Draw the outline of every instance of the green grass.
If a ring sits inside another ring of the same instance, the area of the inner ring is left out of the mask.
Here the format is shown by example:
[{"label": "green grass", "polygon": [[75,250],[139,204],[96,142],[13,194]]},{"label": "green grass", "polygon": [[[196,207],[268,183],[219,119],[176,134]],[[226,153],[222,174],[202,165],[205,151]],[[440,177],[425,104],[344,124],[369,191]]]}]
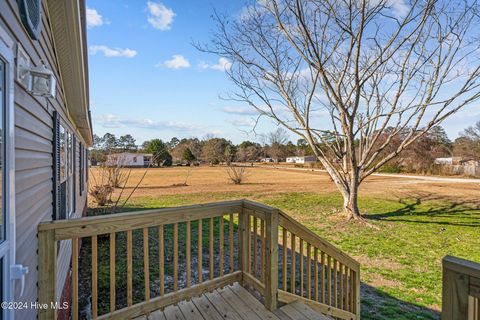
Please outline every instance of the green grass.
[{"label": "green grass", "polygon": [[453,255],[480,262],[480,211],[477,205],[466,203],[456,203],[444,200],[426,200],[419,198],[411,198],[391,200],[363,196],[360,201],[360,208],[366,215],[370,226],[348,223],[336,217],[342,201],[338,194],[288,193],[269,195],[242,193],[202,193],[198,194],[164,196],[156,198],[138,198],[131,202],[128,210],[137,210],[151,208],[166,207],[229,199],[247,198],[277,207],[290,214],[317,234],[359,260],[362,265],[361,273],[362,283],[362,319],[437,319],[441,301],[441,259],[446,255]]}]

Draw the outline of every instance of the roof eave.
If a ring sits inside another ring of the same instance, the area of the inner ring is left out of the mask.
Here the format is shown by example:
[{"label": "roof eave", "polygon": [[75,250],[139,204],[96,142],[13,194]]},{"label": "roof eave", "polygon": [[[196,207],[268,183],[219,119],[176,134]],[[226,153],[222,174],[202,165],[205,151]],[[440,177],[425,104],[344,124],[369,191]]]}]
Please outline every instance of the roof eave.
[{"label": "roof eave", "polygon": [[89,112],[88,61],[86,35],[85,0],[67,1],[47,0],[47,4],[51,21],[50,20],[55,44],[55,50],[57,55],[61,77],[65,93],[66,105],[69,115],[87,145],[91,146],[93,142],[93,138],[92,127]]}]

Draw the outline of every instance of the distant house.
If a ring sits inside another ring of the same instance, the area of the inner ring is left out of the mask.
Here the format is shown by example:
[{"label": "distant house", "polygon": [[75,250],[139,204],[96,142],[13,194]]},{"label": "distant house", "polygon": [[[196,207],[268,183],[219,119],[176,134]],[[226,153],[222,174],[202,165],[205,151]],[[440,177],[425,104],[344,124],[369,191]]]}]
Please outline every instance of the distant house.
[{"label": "distant house", "polygon": [[286,160],[287,163],[293,163],[302,164],[315,163],[316,161],[316,157],[314,156],[294,156],[290,157],[287,157]]},{"label": "distant house", "polygon": [[435,164],[444,165],[452,165],[453,163],[453,159],[452,157],[448,157],[446,158],[436,158],[434,161]]},{"label": "distant house", "polygon": [[263,158],[259,161],[262,162],[267,163],[271,163],[275,162],[274,159],[270,158]]},{"label": "distant house", "polygon": [[460,157],[449,157],[447,158],[436,158],[434,161],[435,164],[442,166],[444,173],[448,174],[459,175],[476,176],[480,176],[480,161],[476,159]]},{"label": "distant house", "polygon": [[434,161],[435,164],[446,165],[461,165],[476,166],[480,166],[480,160],[475,159],[471,158],[459,157],[448,157],[444,158],[436,158]]},{"label": "distant house", "polygon": [[151,161],[152,154],[135,153],[127,152],[122,152],[124,153],[119,153],[107,155],[107,159],[105,163],[107,166],[111,166],[134,167],[145,167],[149,165]]}]

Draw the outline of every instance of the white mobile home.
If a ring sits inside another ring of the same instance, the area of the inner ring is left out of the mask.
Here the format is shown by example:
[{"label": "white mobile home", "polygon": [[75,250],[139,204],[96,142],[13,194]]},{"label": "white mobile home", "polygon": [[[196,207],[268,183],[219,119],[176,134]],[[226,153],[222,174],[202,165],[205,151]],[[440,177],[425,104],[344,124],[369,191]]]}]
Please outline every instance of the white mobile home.
[{"label": "white mobile home", "polygon": [[316,160],[315,156],[294,156],[290,157],[287,157],[286,160],[287,163],[293,163],[302,164],[315,163],[316,161]]},{"label": "white mobile home", "polygon": [[125,152],[123,153],[118,153],[107,155],[106,165],[109,166],[134,167],[142,167],[147,166],[150,162],[151,156],[150,154],[136,153]]}]

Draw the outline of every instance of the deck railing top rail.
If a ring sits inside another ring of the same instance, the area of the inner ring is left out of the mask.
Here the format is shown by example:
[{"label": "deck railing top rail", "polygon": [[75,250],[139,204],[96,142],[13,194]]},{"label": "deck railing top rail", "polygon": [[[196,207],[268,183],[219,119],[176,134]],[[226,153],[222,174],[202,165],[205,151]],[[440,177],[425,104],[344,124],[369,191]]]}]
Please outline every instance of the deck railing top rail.
[{"label": "deck railing top rail", "polygon": [[39,232],[53,230],[55,235],[55,240],[62,240],[71,239],[77,237],[84,237],[131,230],[136,229],[174,223],[183,222],[219,216],[223,214],[236,213],[242,210],[242,200],[229,201],[165,208],[137,211],[120,213],[108,215],[85,217],[68,220],[61,220],[45,222],[40,223],[38,228]]},{"label": "deck railing top rail", "polygon": [[[78,258],[82,238],[91,246],[81,250],[91,256],[91,264],[86,271],[91,276],[92,318],[117,318],[137,316],[230,283],[237,282],[254,287],[262,294],[268,309],[276,308],[276,301],[288,302],[299,299],[320,311],[340,319],[360,319],[360,264],[355,260],[277,208],[243,199],[238,200],[156,209],[41,223],[38,228],[39,232],[39,301],[48,303],[56,298],[56,250],[58,241],[70,241],[72,249],[72,275],[73,319],[77,319],[80,306],[76,300],[79,296],[80,266]],[[98,254],[100,250],[109,252],[110,287],[101,291],[97,280],[99,264],[106,264]],[[135,257],[143,257],[144,291],[140,301],[135,293]],[[127,296],[119,299],[116,286],[120,279],[114,275],[122,268],[127,268]],[[173,260],[172,283],[168,290],[165,275],[168,269],[165,263],[167,258]],[[55,310],[42,310],[39,314],[41,319],[53,319],[56,315]],[[161,283],[159,291],[151,292],[151,276]],[[152,264],[152,254],[158,262]],[[152,250],[152,243],[156,243],[156,249]],[[126,255],[117,256],[122,250]],[[208,242],[206,247],[201,242]]]}]

